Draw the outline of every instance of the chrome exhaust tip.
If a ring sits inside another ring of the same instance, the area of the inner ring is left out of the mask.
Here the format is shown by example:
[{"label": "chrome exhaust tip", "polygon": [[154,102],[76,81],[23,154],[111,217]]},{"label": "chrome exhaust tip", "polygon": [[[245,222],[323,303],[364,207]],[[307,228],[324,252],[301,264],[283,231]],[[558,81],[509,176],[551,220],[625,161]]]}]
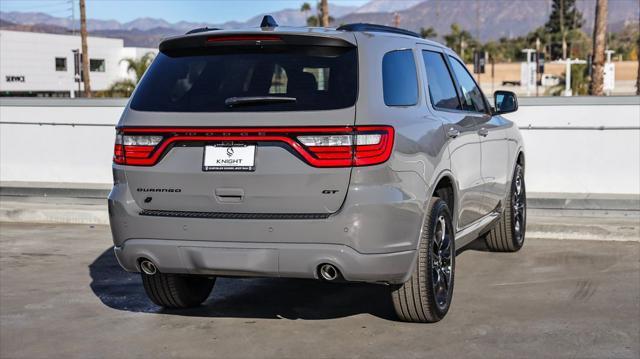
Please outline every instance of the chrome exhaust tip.
[{"label": "chrome exhaust tip", "polygon": [[321,266],[320,264],[318,271],[321,278],[322,279],[328,281],[332,281],[336,280],[339,276],[339,272],[338,270],[334,265],[330,264],[322,264]]},{"label": "chrome exhaust tip", "polygon": [[145,259],[143,259],[140,263],[140,268],[143,273],[147,275],[153,275],[157,273],[157,268],[154,263],[149,260]]}]

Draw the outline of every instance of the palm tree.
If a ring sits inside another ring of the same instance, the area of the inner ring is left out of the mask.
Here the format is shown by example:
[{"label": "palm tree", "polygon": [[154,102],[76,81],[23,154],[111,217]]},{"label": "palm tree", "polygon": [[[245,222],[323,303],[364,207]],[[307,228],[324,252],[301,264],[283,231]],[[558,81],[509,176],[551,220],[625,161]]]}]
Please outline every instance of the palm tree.
[{"label": "palm tree", "polygon": [[591,81],[589,91],[591,95],[600,96],[604,95],[603,85],[604,81],[605,48],[607,24],[607,0],[597,0],[596,4],[595,21],[593,37],[593,50],[592,73]]},{"label": "palm tree", "polygon": [[137,84],[140,80],[145,72],[152,62],[156,55],[152,52],[148,52],[138,59],[132,58],[125,58],[120,61],[120,63],[127,63],[127,73],[134,72],[135,76],[135,83]]},{"label": "palm tree", "polygon": [[432,27],[424,28],[423,26],[420,30],[420,35],[423,39],[427,39],[436,38],[438,35],[434,28]]},{"label": "palm tree", "polygon": [[126,63],[127,67],[127,73],[134,72],[135,79],[124,79],[113,83],[107,91],[110,96],[115,97],[129,97],[152,62],[155,57],[155,53],[149,52],[138,59],[132,58],[125,58],[120,61],[120,63]]},{"label": "palm tree", "polygon": [[319,13],[320,25],[323,27],[328,27],[330,26],[330,22],[331,20],[329,14],[329,9],[328,0],[320,0],[319,6],[319,10],[320,14]]},{"label": "palm tree", "polygon": [[309,14],[311,10],[312,9],[310,4],[306,2],[304,3],[303,3],[300,9],[300,11],[304,14],[306,21],[307,26],[309,26],[313,27],[318,26],[318,20],[317,16],[309,16]]},{"label": "palm tree", "polygon": [[303,3],[300,9],[300,10],[304,15],[306,20],[309,16],[310,15],[308,15],[311,10],[311,6],[309,3],[305,2],[306,3]]}]

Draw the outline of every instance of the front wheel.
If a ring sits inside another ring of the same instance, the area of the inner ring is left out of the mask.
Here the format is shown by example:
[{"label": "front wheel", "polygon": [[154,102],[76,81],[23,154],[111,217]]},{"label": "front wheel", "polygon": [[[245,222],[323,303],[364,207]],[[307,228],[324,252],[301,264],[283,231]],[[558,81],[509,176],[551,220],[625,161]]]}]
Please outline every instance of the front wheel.
[{"label": "front wheel", "polygon": [[502,217],[492,230],[486,235],[486,243],[488,248],[493,251],[500,252],[515,252],[521,249],[524,243],[526,224],[526,191],[524,177],[524,170],[522,166],[518,164],[515,168],[514,172],[509,196],[506,201],[506,207]]},{"label": "front wheel", "polygon": [[392,296],[394,307],[400,320],[410,322],[431,323],[440,321],[447,313],[451,303],[454,281],[455,259],[455,245],[451,214],[445,201],[438,198],[432,198],[429,204],[429,211],[423,224],[422,235],[414,268],[410,279],[403,284],[392,289]]}]

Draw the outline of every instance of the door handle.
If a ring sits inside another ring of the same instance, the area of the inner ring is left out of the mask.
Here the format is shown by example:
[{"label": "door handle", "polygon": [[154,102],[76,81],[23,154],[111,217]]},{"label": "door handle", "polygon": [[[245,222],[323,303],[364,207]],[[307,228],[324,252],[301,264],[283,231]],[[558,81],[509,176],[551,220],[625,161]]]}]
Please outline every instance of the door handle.
[{"label": "door handle", "polygon": [[459,136],[460,132],[459,130],[453,127],[452,127],[448,129],[447,133],[448,137],[453,138],[455,138]]},{"label": "door handle", "polygon": [[489,132],[489,130],[483,127],[479,129],[478,132],[479,135],[484,137],[488,136]]}]

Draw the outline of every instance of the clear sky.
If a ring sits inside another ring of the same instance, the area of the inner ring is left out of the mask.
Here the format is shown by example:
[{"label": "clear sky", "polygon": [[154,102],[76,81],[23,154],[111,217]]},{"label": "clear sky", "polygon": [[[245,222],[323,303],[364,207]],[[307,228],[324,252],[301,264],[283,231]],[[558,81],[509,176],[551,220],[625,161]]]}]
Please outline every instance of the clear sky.
[{"label": "clear sky", "polygon": [[[124,22],[141,17],[161,18],[171,22],[176,22],[182,20],[215,23],[219,23],[231,20],[243,21],[261,13],[280,10],[286,8],[299,8],[304,0],[87,0],[87,17],[106,20],[112,19]],[[41,12],[58,17],[66,17],[71,15],[71,0],[0,0],[0,11]],[[331,0],[331,3],[348,6],[361,6],[368,0]],[[77,9],[79,0],[73,0]],[[316,1],[307,0],[311,5]]]}]

